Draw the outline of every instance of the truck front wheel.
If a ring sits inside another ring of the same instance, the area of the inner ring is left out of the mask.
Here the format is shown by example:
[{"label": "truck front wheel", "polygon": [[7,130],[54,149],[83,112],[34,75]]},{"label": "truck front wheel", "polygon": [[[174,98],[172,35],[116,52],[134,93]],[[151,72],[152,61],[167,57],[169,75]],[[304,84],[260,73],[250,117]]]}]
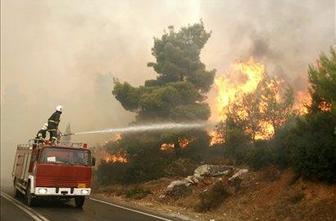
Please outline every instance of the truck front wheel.
[{"label": "truck front wheel", "polygon": [[77,208],[82,208],[85,200],[85,197],[83,196],[79,196],[75,197],[75,204]]},{"label": "truck front wheel", "polygon": [[19,191],[16,187],[17,185],[17,181],[15,177],[14,183],[13,187],[14,185],[14,197],[16,197],[16,198],[20,196],[20,192]]},{"label": "truck front wheel", "polygon": [[33,196],[30,191],[30,183],[28,183],[26,190],[26,202],[29,207],[30,205],[30,207],[35,205],[35,202],[36,200]]}]

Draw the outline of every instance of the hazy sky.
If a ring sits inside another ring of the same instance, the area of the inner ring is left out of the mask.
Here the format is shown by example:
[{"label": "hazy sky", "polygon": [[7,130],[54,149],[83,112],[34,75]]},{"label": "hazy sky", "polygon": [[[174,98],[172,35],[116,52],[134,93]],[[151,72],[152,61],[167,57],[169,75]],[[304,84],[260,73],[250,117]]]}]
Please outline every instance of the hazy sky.
[{"label": "hazy sky", "polygon": [[[297,87],[304,88],[304,78],[307,65],[315,60],[322,51],[328,51],[335,41],[335,5],[334,0],[317,1],[313,0],[300,1],[294,0],[209,0],[205,1],[179,0],[136,0],[130,1],[96,0],[1,0],[1,177],[9,177],[17,142],[22,143],[33,137],[52,112],[57,104],[62,104],[64,108],[60,126],[62,130],[69,121],[74,131],[97,129],[126,125],[133,119],[133,115],[123,110],[121,105],[111,96],[113,77],[138,85],[155,76],[153,70],[146,66],[147,62],[152,61],[151,50],[154,36],[160,36],[169,25],[173,25],[177,28],[196,22],[202,19],[207,30],[212,30],[212,35],[202,52],[202,59],[209,69],[217,68],[217,75],[223,74],[233,60],[246,58],[252,55],[266,64],[268,71],[284,75]],[[106,138],[90,136],[77,139],[94,143]]]}]

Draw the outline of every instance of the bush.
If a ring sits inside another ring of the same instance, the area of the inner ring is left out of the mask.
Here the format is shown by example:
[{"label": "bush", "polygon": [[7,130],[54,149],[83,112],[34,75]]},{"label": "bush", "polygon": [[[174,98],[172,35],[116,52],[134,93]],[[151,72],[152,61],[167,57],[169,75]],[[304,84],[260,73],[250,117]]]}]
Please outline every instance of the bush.
[{"label": "bush", "polygon": [[310,115],[305,118],[298,120],[298,126],[293,131],[293,138],[291,142],[291,152],[290,150],[291,163],[297,172],[305,177],[313,179],[317,179],[333,183],[336,182],[336,175],[335,171],[336,165],[336,138],[334,133],[336,122],[336,120],[331,113],[323,112]]},{"label": "bush", "polygon": [[245,158],[245,162],[252,168],[257,170],[269,165],[275,161],[274,156],[274,152],[275,148],[270,146],[269,145],[268,141],[257,141],[254,146],[252,146],[247,149],[246,150],[244,158]]},{"label": "bush", "polygon": [[184,158],[180,158],[176,160],[169,164],[165,170],[165,174],[169,176],[183,176],[181,177],[187,176],[193,174],[193,172],[196,168],[197,167],[195,163],[192,162],[192,160]]},{"label": "bush", "polygon": [[123,182],[125,174],[126,174],[128,169],[128,165],[120,163],[108,163],[104,161],[101,161],[101,164],[100,164],[95,172],[95,176],[97,183],[101,185],[105,185],[113,183],[118,183]]},{"label": "bush", "polygon": [[195,209],[200,212],[205,212],[218,207],[229,195],[224,182],[220,181],[221,182],[216,182],[208,191],[202,192],[199,196],[200,200]]},{"label": "bush", "polygon": [[135,188],[128,190],[126,193],[126,197],[128,198],[137,199],[141,199],[145,197],[149,194],[151,194],[151,191],[140,188]]}]

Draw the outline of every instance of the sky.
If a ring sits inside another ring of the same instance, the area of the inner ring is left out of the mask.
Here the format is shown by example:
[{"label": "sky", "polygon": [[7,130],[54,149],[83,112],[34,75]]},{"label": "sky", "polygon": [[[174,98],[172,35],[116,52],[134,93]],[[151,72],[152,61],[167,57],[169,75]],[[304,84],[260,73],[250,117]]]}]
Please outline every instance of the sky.
[{"label": "sky", "polygon": [[[154,61],[151,51],[154,37],[160,37],[169,25],[174,25],[175,29],[203,20],[206,30],[213,32],[201,54],[201,59],[209,70],[215,68],[217,76],[223,75],[233,61],[239,59],[246,59],[252,56],[265,64],[268,72],[283,75],[298,90],[304,90],[306,86],[306,71],[309,64],[314,63],[321,52],[327,52],[335,42],[335,0],[314,1],[279,0],[207,0],[126,0],[122,1],[110,0],[57,0],[1,0],[1,170],[1,182],[9,179],[17,143],[23,143],[32,138],[52,113],[58,104],[62,104],[64,108],[59,129],[63,130],[69,122],[73,131],[97,130],[107,128],[125,126],[134,120],[134,114],[125,111],[111,93],[113,86],[113,78],[128,82],[134,85],[142,85],[145,80],[155,78],[154,70],[146,66],[148,62]],[[107,139],[111,135],[97,136],[78,136],[76,140],[95,144]]]}]

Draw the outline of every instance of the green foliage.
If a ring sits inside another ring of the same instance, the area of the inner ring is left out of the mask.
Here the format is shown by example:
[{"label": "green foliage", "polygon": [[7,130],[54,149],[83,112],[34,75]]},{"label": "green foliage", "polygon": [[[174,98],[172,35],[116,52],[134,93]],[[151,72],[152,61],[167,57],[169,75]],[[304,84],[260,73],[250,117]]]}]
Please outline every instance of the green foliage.
[{"label": "green foliage", "polygon": [[173,26],[169,26],[169,32],[164,34],[161,38],[154,38],[154,46],[152,49],[152,55],[156,58],[156,62],[151,62],[147,65],[153,68],[159,75],[156,81],[151,80],[148,84],[154,85],[163,84],[170,82],[187,81],[192,83],[196,88],[206,92],[209,90],[214,78],[214,71],[206,71],[205,66],[200,60],[200,54],[201,50],[205,45],[211,34],[205,31],[204,27],[202,22],[190,26],[184,27],[176,33]]},{"label": "green foliage", "polygon": [[336,182],[336,175],[335,171],[336,165],[336,133],[335,135],[336,123],[335,105],[336,97],[336,52],[332,49],[329,57],[324,54],[321,55],[317,66],[315,67],[311,65],[308,71],[311,87],[312,104],[308,114],[304,117],[298,120],[297,127],[292,131],[293,135],[291,153],[291,161],[297,172],[308,178],[315,178],[331,182]]},{"label": "green foliage", "polygon": [[202,22],[181,29],[177,32],[171,27],[169,33],[163,34],[161,38],[155,38],[152,53],[156,60],[156,62],[149,63],[148,66],[153,67],[158,75],[156,79],[146,81],[144,86],[134,87],[127,83],[121,83],[117,81],[113,90],[113,94],[126,110],[132,111],[137,113],[137,121],[155,120],[176,121],[201,120],[207,120],[210,115],[210,110],[208,104],[204,103],[205,93],[209,91],[214,79],[215,70],[207,71],[204,64],[200,60],[200,53],[205,44],[210,36],[210,33],[206,32]]},{"label": "green foliage", "polygon": [[335,171],[336,165],[336,136],[335,132],[336,124],[335,105],[336,95],[335,91],[336,83],[336,55],[334,50],[331,50],[330,58],[323,54],[320,57],[317,67],[310,66],[308,71],[311,87],[312,104],[308,114],[297,119],[295,126],[290,128],[287,133],[283,134],[281,142],[284,148],[284,151],[288,158],[289,163],[294,167],[298,174],[308,178],[321,180],[329,182],[336,182],[336,175]]},{"label": "green foliage", "polygon": [[200,212],[205,212],[218,207],[229,195],[229,194],[224,183],[222,182],[216,182],[210,189],[206,191],[201,193],[199,196],[200,200],[195,209]]},{"label": "green foliage", "polygon": [[166,175],[171,176],[176,176],[185,177],[190,175],[193,174],[193,173],[197,166],[193,161],[187,158],[180,158],[176,160],[175,160],[169,164],[165,170]]},{"label": "green foliage", "polygon": [[272,147],[268,145],[268,141],[258,141],[252,146],[248,148],[246,148],[246,151],[244,155],[244,162],[245,162],[252,168],[257,170],[269,165],[275,163],[275,153],[274,155],[275,150],[274,147]]},{"label": "green foliage", "polygon": [[[207,120],[210,116],[210,110],[209,105],[205,103],[206,95],[210,88],[214,80],[215,70],[208,71],[200,60],[200,53],[212,33],[206,31],[202,22],[196,24],[184,27],[177,31],[171,26],[168,33],[164,33],[160,38],[155,38],[152,53],[156,61],[148,63],[148,66],[153,68],[157,74],[156,79],[147,80],[143,86],[135,87],[126,82],[122,83],[116,80],[112,93],[125,109],[136,113],[136,119],[135,124],[146,122],[183,122]],[[203,152],[208,147],[209,137],[205,131],[199,130],[191,130],[187,132],[176,130],[172,130],[167,132],[140,134],[132,134],[126,135],[118,142],[107,147],[111,153],[121,151],[126,152],[129,160],[129,162],[121,169],[126,171],[122,177],[121,182],[129,183],[132,182],[139,182],[159,178],[167,174],[166,168],[173,165],[172,162],[179,158],[188,158],[194,161],[200,160]],[[174,149],[173,153],[161,151],[160,148],[162,143],[169,143],[174,144]],[[191,141],[187,148],[182,148],[179,141],[183,138]],[[111,170],[114,170],[115,165],[111,165]],[[105,174],[101,170],[101,175]]]},{"label": "green foliage", "polygon": [[124,182],[124,176],[128,169],[128,165],[120,163],[116,163],[110,164],[112,163],[106,163],[105,161],[101,161],[96,171],[95,172],[95,176],[97,183],[101,185],[105,185],[113,183],[117,183]]},{"label": "green foliage", "polygon": [[291,163],[298,173],[308,178],[324,180],[330,182],[336,182],[336,175],[335,171],[336,165],[336,136],[334,133],[336,122],[336,118],[330,113],[319,112],[308,116],[305,118],[299,120],[296,128],[292,131],[293,135],[293,138],[290,143],[291,147],[290,153],[291,159]]},{"label": "green foliage", "polygon": [[331,111],[335,117],[336,111],[336,89],[335,91],[336,85],[336,53],[335,49],[330,49],[330,56],[323,54],[319,58],[317,66],[310,65],[308,72],[311,87],[310,94],[311,92],[312,101],[311,112],[316,112],[320,111],[320,103],[325,102],[331,106]]}]

